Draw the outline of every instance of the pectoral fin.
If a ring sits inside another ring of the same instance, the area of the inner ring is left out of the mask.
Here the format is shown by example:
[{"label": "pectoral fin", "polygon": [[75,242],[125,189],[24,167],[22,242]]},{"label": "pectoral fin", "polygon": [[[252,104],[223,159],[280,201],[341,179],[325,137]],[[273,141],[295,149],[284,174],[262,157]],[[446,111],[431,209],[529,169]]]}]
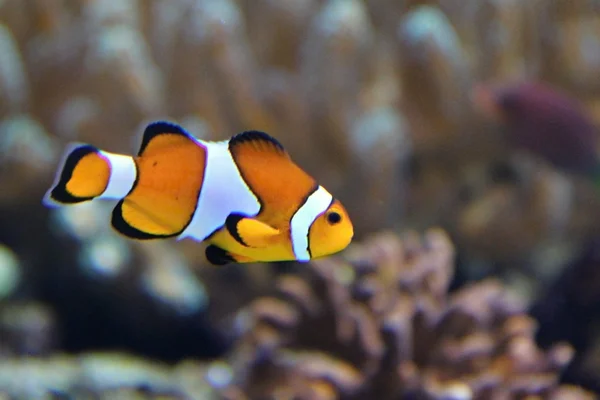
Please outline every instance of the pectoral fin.
[{"label": "pectoral fin", "polygon": [[273,241],[280,233],[280,231],[256,219],[239,214],[235,214],[231,213],[228,217],[225,224],[226,228],[233,238],[242,245],[248,247],[263,248],[273,243]]}]

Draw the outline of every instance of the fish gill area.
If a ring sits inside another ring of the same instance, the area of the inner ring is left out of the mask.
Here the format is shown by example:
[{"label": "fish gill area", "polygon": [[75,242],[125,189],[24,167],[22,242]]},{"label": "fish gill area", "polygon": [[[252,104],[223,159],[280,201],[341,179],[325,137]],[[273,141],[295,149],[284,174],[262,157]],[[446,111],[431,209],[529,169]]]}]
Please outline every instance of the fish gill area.
[{"label": "fish gill area", "polygon": [[[175,399],[414,400],[595,399],[600,395],[600,193],[592,180],[564,170],[533,152],[516,148],[503,134],[507,128],[479,111],[473,88],[487,82],[541,81],[578,100],[595,127],[600,127],[600,2],[589,0],[0,0],[0,399]],[[356,229],[353,243],[343,253],[310,262],[209,266],[202,245],[189,240],[139,242],[122,238],[110,228],[111,202],[95,202],[57,209],[46,209],[41,202],[67,142],[87,142],[111,152],[135,154],[145,122],[162,118],[177,121],[197,137],[221,141],[240,131],[255,129],[270,133],[284,145],[294,160],[344,203]]]}]

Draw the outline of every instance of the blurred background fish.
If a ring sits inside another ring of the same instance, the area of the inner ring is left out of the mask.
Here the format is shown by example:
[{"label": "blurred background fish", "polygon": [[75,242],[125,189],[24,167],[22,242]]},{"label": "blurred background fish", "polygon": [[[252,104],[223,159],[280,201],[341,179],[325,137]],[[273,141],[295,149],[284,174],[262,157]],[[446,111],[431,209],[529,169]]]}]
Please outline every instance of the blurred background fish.
[{"label": "blurred background fish", "polygon": [[[597,267],[600,225],[596,143],[600,118],[600,11],[597,2],[586,0],[497,1],[493,0],[370,1],[362,0],[91,0],[4,0],[0,2],[0,326],[0,395],[19,397],[221,398],[380,399],[596,398],[599,390],[600,273]],[[205,260],[203,247],[192,241],[129,241],[116,234],[109,225],[113,205],[98,201],[49,211],[39,201],[50,186],[64,146],[71,141],[88,143],[115,154],[135,154],[146,123],[168,118],[205,141],[227,140],[235,131],[258,130],[270,133],[284,144],[291,157],[344,205],[353,221],[354,240],[341,254],[305,264],[293,262],[212,268]]]},{"label": "blurred background fish", "polygon": [[593,179],[600,179],[600,167],[598,153],[598,134],[591,118],[581,104],[574,98],[548,85],[531,82],[515,83],[497,86],[480,84],[473,91],[473,99],[475,106],[480,108],[485,115],[504,125],[505,141],[516,148],[524,149],[548,162],[556,168],[573,173],[578,173]]}]

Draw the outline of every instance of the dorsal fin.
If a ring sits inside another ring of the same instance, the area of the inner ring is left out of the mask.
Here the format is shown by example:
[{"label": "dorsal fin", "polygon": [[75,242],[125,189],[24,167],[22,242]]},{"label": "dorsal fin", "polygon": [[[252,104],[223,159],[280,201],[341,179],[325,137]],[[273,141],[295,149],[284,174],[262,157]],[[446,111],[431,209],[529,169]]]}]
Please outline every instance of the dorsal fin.
[{"label": "dorsal fin", "polygon": [[132,189],[117,205],[113,211],[112,224],[116,230],[127,236],[138,239],[165,238],[179,235],[191,221],[197,207],[198,197],[203,185],[207,154],[205,146],[179,126],[170,122],[158,121],[150,124],[146,127],[136,164],[138,174]]},{"label": "dorsal fin", "polygon": [[192,135],[187,132],[184,128],[174,123],[166,121],[157,121],[147,125],[144,131],[142,140],[138,154],[140,156],[149,148],[154,139],[162,135],[168,134],[172,134],[184,136],[193,140]]},{"label": "dorsal fin", "polygon": [[252,131],[247,131],[237,134],[230,139],[229,146],[230,151],[239,146],[251,146],[257,150],[266,151],[272,151],[280,154],[285,157],[290,157],[283,146],[278,140],[266,133],[261,131],[251,130]]}]

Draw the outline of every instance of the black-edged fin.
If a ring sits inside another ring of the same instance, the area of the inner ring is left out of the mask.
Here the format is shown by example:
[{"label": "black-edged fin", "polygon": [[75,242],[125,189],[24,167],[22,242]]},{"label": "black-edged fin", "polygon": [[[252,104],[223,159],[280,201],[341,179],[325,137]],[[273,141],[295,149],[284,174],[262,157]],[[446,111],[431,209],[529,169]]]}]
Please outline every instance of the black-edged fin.
[{"label": "black-edged fin", "polygon": [[262,248],[267,247],[274,242],[275,238],[280,237],[280,231],[263,222],[253,218],[236,213],[232,213],[226,218],[225,226],[230,235],[243,246],[257,248]]},{"label": "black-edged fin", "polygon": [[229,141],[229,148],[232,152],[237,146],[250,146],[261,151],[270,150],[281,154],[282,156],[289,157],[288,153],[283,146],[278,140],[266,133],[261,131],[251,130],[253,131],[247,131],[234,135]]},{"label": "black-edged fin", "polygon": [[[169,225],[168,221],[162,221],[151,213],[137,206],[135,202],[125,198],[117,203],[112,212],[111,223],[114,229],[120,233],[130,238],[140,240],[163,239],[178,236],[181,232],[181,230],[177,230],[170,226]],[[163,227],[162,231],[169,231],[174,232],[169,234],[148,232],[137,228],[128,222],[123,213],[124,208],[126,208],[130,212],[135,212],[136,216],[129,218],[134,220],[140,218],[146,221],[152,221],[153,225]],[[124,207],[126,203],[127,207]]]},{"label": "black-edged fin", "polygon": [[157,121],[151,123],[147,125],[144,131],[140,148],[138,152],[138,156],[141,156],[148,148],[151,142],[157,137],[161,135],[168,134],[172,134],[184,136],[188,138],[193,138],[193,136],[187,132],[184,128],[174,123],[167,121]]},{"label": "black-edged fin", "polygon": [[227,230],[234,239],[243,246],[248,247],[248,244],[245,243],[243,239],[238,232],[237,226],[240,221],[246,217],[240,214],[232,213],[227,217],[225,222],[225,226]]},{"label": "black-edged fin", "polygon": [[[197,207],[198,197],[203,184],[206,156],[206,151],[195,139],[179,126],[168,122],[155,122],[148,125],[145,131],[139,155],[135,162],[137,170],[137,179],[123,200],[119,202],[113,211],[112,220],[113,227],[119,232],[131,238],[143,240],[149,239],[174,237],[180,235],[192,219]],[[176,185],[165,181],[176,179]]]},{"label": "black-edged fin", "polygon": [[225,265],[232,263],[236,263],[235,259],[230,253],[223,249],[215,245],[209,245],[206,247],[205,254],[208,261],[210,264],[218,266]]},{"label": "black-edged fin", "polygon": [[[91,145],[80,143],[71,143],[65,150],[59,164],[59,169],[56,174],[54,182],[44,197],[43,203],[48,206],[56,206],[62,204],[74,204],[90,200],[102,194],[108,184],[108,180],[110,176],[110,166],[108,162],[100,153],[99,149]],[[85,159],[85,163],[81,161]]]},{"label": "black-edged fin", "polygon": [[60,179],[50,193],[51,199],[61,203],[69,204],[76,203],[92,199],[94,197],[86,197],[84,198],[73,195],[66,190],[66,185],[69,181],[79,161],[89,154],[98,152],[96,148],[90,145],[83,145],[72,150],[66,158],[60,175]]}]

